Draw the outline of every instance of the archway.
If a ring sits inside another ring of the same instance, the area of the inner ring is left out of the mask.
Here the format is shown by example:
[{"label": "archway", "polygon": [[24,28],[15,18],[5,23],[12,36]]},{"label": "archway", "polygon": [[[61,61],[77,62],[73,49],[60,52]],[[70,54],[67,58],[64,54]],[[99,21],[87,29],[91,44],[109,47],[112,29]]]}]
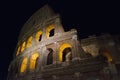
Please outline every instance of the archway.
[{"label": "archway", "polygon": [[63,56],[62,54],[63,59],[62,60],[63,62],[72,60],[71,48],[69,46],[67,49],[66,47],[63,51]]},{"label": "archway", "polygon": [[31,57],[30,62],[30,69],[33,70],[37,67],[38,57],[39,59],[39,54],[38,53],[34,53]]},{"label": "archway", "polygon": [[42,39],[42,31],[41,30],[37,32],[35,38],[37,42],[41,41]]},{"label": "archway", "polygon": [[32,37],[31,35],[28,39],[27,44],[26,43],[27,48],[31,47],[32,43]]},{"label": "archway", "polygon": [[70,61],[72,58],[72,46],[69,44],[63,44],[60,46],[59,55],[59,61],[63,62],[66,61]]},{"label": "archway", "polygon": [[21,67],[20,70],[21,73],[25,72],[26,68],[27,68],[27,64],[28,58],[26,56],[22,61]]},{"label": "archway", "polygon": [[26,43],[25,40],[22,44],[21,48],[21,52],[23,52],[25,49]]},{"label": "archway", "polygon": [[49,65],[53,63],[53,50],[50,48],[46,49],[49,51],[47,58],[47,65]]},{"label": "archway", "polygon": [[51,25],[49,25],[46,30],[46,34],[47,38],[54,36],[54,32],[55,28],[53,24]]},{"label": "archway", "polygon": [[103,55],[107,58],[108,62],[112,62],[113,61],[112,57],[108,51],[104,51],[106,52],[103,52]]},{"label": "archway", "polygon": [[111,54],[110,56],[110,52],[102,48],[102,49],[99,50],[100,55],[102,55],[106,58],[108,62],[112,62],[113,60]]}]

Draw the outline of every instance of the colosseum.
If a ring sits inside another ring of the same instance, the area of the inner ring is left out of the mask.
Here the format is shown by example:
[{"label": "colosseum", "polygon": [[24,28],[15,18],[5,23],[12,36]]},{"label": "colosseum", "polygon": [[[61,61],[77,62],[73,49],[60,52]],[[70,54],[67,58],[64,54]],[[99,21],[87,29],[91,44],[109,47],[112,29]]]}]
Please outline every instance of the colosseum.
[{"label": "colosseum", "polygon": [[24,25],[22,29],[18,38],[18,42],[16,46],[15,51],[13,55],[14,56],[9,66],[7,80],[119,80],[120,76],[120,36],[118,35],[102,34],[99,36],[92,35],[87,38],[79,40],[78,41],[77,31],[76,29],[72,29],[69,31],[65,32],[60,19],[60,15],[55,13],[54,12],[50,7],[49,5],[45,5],[32,15]]}]

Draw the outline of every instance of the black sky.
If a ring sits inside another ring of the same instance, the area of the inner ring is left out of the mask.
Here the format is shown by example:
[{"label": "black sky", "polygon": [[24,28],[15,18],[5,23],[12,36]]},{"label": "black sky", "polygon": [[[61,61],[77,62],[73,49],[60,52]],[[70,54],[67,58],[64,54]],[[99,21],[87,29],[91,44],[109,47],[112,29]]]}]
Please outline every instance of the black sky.
[{"label": "black sky", "polygon": [[118,25],[119,20],[120,20],[118,16],[119,12],[119,7],[117,2],[105,1],[96,1],[98,0],[93,1],[89,0],[90,1],[72,0],[31,0],[1,0],[0,3],[0,44],[0,80],[7,80],[4,78],[6,78],[8,66],[13,57],[12,56],[13,53],[17,42],[17,40],[20,30],[25,22],[26,22],[31,15],[44,5],[47,4],[49,4],[53,9],[53,10],[61,15],[62,24],[66,31],[71,29],[72,28],[76,28],[78,32],[79,38],[81,39],[93,34],[100,35],[98,34],[102,33],[119,34],[120,33],[119,29],[120,25]]}]

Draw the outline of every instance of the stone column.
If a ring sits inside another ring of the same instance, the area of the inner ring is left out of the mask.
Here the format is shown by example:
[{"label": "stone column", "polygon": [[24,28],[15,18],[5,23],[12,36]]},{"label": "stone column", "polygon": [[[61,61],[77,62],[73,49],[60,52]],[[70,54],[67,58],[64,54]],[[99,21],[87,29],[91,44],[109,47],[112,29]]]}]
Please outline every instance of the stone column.
[{"label": "stone column", "polygon": [[30,61],[32,54],[31,56],[31,52],[27,57],[28,59],[27,63],[26,72],[30,72],[31,71],[30,68]]},{"label": "stone column", "polygon": [[54,47],[53,59],[53,64],[56,64],[57,60],[58,56],[57,58],[58,52],[58,43],[56,42],[54,42],[55,48]]},{"label": "stone column", "polygon": [[56,46],[56,50],[55,55],[56,53],[55,58],[56,58],[54,62],[56,65],[56,67],[60,65],[58,64],[62,63],[59,61],[59,49],[60,45],[57,41]]},{"label": "stone column", "polygon": [[79,44],[77,40],[77,35],[74,35],[72,38],[73,49],[71,50],[73,50],[72,52],[73,60],[72,58],[73,62],[75,60],[80,60],[80,49]]},{"label": "stone column", "polygon": [[41,55],[41,50],[40,48],[37,52],[39,53],[39,58],[38,56],[37,64],[36,71],[40,71],[41,69],[41,64],[42,66],[41,62],[42,64]]},{"label": "stone column", "polygon": [[45,55],[46,57],[46,52],[47,50],[45,46],[44,45],[41,49],[41,57],[42,63],[41,61],[42,65],[40,66],[45,66],[46,64],[46,59]]}]

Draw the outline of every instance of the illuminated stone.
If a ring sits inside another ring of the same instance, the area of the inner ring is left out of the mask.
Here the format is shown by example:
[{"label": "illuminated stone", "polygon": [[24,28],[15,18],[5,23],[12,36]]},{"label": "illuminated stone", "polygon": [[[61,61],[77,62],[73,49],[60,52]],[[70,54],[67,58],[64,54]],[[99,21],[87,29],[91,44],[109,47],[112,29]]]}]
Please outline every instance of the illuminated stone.
[{"label": "illuminated stone", "polygon": [[38,53],[34,53],[31,57],[30,62],[30,68],[31,70],[35,69],[37,62],[37,58],[38,60],[39,54]]},{"label": "illuminated stone", "polygon": [[32,43],[32,37],[31,35],[28,39],[27,44],[27,48],[31,47]]},{"label": "illuminated stone", "polygon": [[21,52],[23,52],[25,50],[26,42],[23,42],[21,48]]},{"label": "illuminated stone", "polygon": [[[95,36],[91,36],[87,38],[79,40],[78,39],[77,31],[76,29],[72,29],[69,31],[65,32],[60,20],[60,15],[53,12],[48,5],[46,5],[43,7],[30,17],[21,30],[21,32],[18,39],[17,48],[15,51],[14,57],[9,67],[8,77],[7,80],[89,80],[93,79],[98,80],[111,80],[111,75],[114,80],[120,71],[119,67],[120,59],[120,52],[119,48],[120,40],[119,42],[120,37],[113,38],[112,36],[107,34],[108,35]],[[110,42],[115,44],[109,44],[111,45],[107,44]],[[106,71],[107,69],[107,73],[106,75]]]},{"label": "illuminated stone", "polygon": [[27,57],[25,57],[22,62],[20,70],[21,73],[25,72],[25,71],[27,67],[27,61],[28,61]]},{"label": "illuminated stone", "polygon": [[41,30],[37,32],[36,35],[36,40],[37,42],[41,41],[42,35],[42,31]]},{"label": "illuminated stone", "polygon": [[19,45],[16,56],[19,55],[20,51],[20,47]]}]

